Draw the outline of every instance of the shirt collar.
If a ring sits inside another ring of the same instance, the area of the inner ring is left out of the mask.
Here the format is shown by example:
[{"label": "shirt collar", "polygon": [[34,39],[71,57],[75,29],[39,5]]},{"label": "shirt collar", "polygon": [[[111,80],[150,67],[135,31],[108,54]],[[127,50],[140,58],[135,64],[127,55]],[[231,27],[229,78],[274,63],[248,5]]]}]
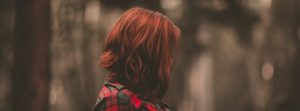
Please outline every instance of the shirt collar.
[{"label": "shirt collar", "polygon": [[125,89],[125,86],[120,84],[120,83],[114,81],[110,81],[106,80],[104,83],[104,85],[112,86],[118,89],[119,90],[123,89],[124,87]]}]

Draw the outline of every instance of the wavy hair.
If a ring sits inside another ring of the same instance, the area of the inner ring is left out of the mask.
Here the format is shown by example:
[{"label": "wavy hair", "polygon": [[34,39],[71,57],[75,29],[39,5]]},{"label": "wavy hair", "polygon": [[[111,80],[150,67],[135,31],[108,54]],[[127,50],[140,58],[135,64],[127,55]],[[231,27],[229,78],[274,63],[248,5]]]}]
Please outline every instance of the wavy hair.
[{"label": "wavy hair", "polygon": [[142,8],[136,7],[137,8],[132,8],[122,14],[119,20],[108,35],[106,40],[104,44],[104,48],[100,58],[100,66],[112,73],[110,73],[110,77],[107,79],[119,82],[143,97],[155,99],[161,99],[164,95],[168,87],[169,80],[172,66],[173,65],[174,51],[176,51],[178,41],[180,34],[179,28],[175,26],[169,18],[165,16],[158,12],[154,12],[150,10]]}]

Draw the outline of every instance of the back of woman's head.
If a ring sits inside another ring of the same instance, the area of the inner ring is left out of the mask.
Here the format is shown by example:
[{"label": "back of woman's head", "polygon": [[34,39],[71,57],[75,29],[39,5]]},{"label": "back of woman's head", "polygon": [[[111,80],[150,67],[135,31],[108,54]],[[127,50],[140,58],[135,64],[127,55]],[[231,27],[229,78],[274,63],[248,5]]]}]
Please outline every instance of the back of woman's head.
[{"label": "back of woman's head", "polygon": [[180,30],[165,16],[158,12],[154,12],[146,9],[140,8],[133,8],[123,13],[123,14],[119,20],[115,25],[109,34],[104,44],[104,49],[102,55],[101,54],[100,66],[111,72],[111,78],[108,79],[117,81],[123,84],[140,95],[151,98],[161,98],[164,94],[167,89],[169,81],[172,66],[173,62],[173,56],[180,34]]}]

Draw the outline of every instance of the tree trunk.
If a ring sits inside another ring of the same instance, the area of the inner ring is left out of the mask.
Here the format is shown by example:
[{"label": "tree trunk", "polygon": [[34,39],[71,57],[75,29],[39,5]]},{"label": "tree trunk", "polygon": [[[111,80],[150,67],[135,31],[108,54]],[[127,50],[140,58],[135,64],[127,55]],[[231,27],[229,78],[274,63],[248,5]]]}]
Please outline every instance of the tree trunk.
[{"label": "tree trunk", "polygon": [[13,29],[14,17],[14,4],[12,0],[2,0],[0,3],[1,10],[0,11],[0,59],[0,104],[0,111],[10,111],[10,107],[11,83],[11,76],[13,64],[13,56],[12,58],[13,52],[13,33],[14,27]]},{"label": "tree trunk", "polygon": [[299,57],[300,52],[299,31],[299,8],[298,8],[300,4],[299,0],[288,0],[290,1],[272,0],[272,24],[269,31],[268,36],[266,51],[268,56],[270,57],[274,64],[274,71],[275,69],[274,77],[272,85],[272,93],[270,102],[267,110],[274,111],[296,111],[300,110],[299,81]]},{"label": "tree trunk", "polygon": [[50,12],[49,5],[49,0],[16,0],[15,32],[15,47],[14,64],[12,76],[12,111],[47,111],[49,98],[48,99],[49,85],[49,79],[50,81],[49,72],[49,48],[50,26],[49,16]]}]

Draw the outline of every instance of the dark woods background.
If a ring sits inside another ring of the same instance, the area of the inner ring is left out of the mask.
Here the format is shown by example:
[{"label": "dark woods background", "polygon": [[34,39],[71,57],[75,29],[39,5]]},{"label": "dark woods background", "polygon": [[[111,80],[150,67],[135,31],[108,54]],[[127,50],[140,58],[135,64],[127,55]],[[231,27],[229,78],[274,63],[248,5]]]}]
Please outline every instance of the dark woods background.
[{"label": "dark woods background", "polygon": [[102,84],[105,71],[98,67],[98,57],[101,52],[102,44],[107,34],[122,12],[131,7],[138,6],[159,10],[168,15],[183,30],[175,67],[172,75],[170,87],[165,100],[170,106],[173,111],[300,111],[300,5],[300,0],[97,0],[0,0],[0,7],[0,50],[0,111],[86,111],[92,107],[95,102],[98,91]]}]

